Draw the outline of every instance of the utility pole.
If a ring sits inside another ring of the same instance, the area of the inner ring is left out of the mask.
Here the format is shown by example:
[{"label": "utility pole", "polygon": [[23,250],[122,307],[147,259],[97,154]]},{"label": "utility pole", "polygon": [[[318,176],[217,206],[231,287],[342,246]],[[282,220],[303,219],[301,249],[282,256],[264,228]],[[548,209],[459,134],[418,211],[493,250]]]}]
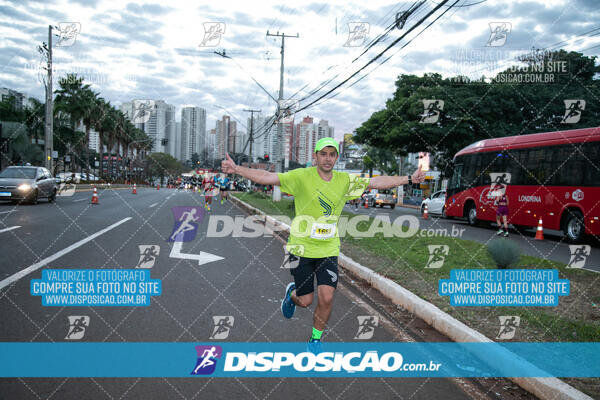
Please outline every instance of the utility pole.
[{"label": "utility pole", "polygon": [[260,114],[261,110],[245,109],[242,111],[246,112],[250,112],[251,114],[250,128],[249,137],[249,148],[250,146],[249,153],[249,168],[251,168],[251,165],[253,161],[253,152],[252,154],[253,148],[253,140],[254,142],[253,135],[253,119],[254,119],[253,115],[255,112]]},{"label": "utility pole", "polygon": [[53,109],[52,68],[52,25],[49,25],[47,56],[47,72],[46,95],[45,124],[45,157],[46,155],[45,164],[46,168],[53,174]]},{"label": "utility pole", "polygon": [[[278,100],[277,115],[280,118],[280,113],[281,101],[283,100],[284,84],[284,53],[285,39],[286,37],[293,38],[299,38],[299,33],[293,36],[282,33],[271,34],[267,30],[267,36],[281,37],[281,53],[280,76],[280,84]],[[276,162],[276,172],[283,172],[282,162],[285,162],[284,146],[283,141],[283,127],[281,121],[278,124],[278,141],[279,153]],[[275,186],[273,190],[273,201],[277,202],[281,200],[281,192],[279,186]]]}]

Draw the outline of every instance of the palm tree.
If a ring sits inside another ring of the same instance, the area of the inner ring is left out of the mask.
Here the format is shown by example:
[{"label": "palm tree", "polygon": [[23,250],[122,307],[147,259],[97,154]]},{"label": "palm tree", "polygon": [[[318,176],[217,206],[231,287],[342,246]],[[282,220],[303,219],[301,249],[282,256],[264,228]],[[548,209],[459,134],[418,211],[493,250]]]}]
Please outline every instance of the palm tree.
[{"label": "palm tree", "polygon": [[29,98],[30,106],[25,108],[25,123],[28,128],[29,134],[30,137],[35,140],[35,144],[39,144],[39,139],[45,136],[45,103],[41,103],[40,101],[35,98]]},{"label": "palm tree", "polygon": [[[60,88],[55,91],[56,96],[54,110],[57,115],[61,114],[68,115],[72,131],[76,131],[79,122],[83,119],[86,114],[88,105],[84,96],[83,95],[84,91],[89,90],[89,85],[83,85],[83,78],[79,77],[75,74],[67,74],[67,76],[59,80],[59,84]],[[83,139],[87,146],[87,134]],[[81,143],[77,143],[77,145],[81,145]]]},{"label": "palm tree", "polygon": [[104,147],[107,143],[107,133],[109,133],[115,129],[115,123],[111,113],[112,108],[110,102],[106,102],[103,98],[97,98],[96,105],[96,110],[98,118],[95,119],[94,129],[98,132],[100,145],[100,175],[104,177]]},{"label": "palm tree", "polygon": [[82,119],[82,122],[85,127],[84,152],[84,157],[86,169],[86,176],[89,176],[89,144],[90,130],[98,118],[97,109],[97,104],[98,94],[90,89],[82,89],[79,95],[80,98],[83,103],[82,106],[84,108],[85,112]]}]

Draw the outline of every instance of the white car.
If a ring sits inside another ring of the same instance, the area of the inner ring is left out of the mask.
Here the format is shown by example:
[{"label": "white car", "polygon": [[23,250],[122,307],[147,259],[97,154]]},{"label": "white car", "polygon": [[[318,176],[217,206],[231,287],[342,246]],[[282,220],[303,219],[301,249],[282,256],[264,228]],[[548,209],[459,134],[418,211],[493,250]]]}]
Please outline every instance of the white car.
[{"label": "white car", "polygon": [[430,196],[422,201],[420,208],[422,215],[424,212],[425,205],[429,206],[428,207],[428,214],[440,215],[445,218],[446,216],[445,211],[445,207],[446,191],[439,191],[434,193]]}]

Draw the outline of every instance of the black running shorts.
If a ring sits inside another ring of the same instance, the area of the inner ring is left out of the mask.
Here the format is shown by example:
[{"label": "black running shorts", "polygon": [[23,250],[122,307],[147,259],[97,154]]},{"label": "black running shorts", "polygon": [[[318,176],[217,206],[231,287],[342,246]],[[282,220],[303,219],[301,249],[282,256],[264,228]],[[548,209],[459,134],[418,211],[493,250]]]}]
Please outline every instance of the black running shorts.
[{"label": "black running shorts", "polygon": [[302,296],[314,292],[314,279],[316,276],[317,285],[325,285],[337,288],[338,272],[338,267],[337,256],[322,258],[311,258],[299,257],[299,262],[297,267],[290,270],[294,278],[296,289],[296,296]]}]

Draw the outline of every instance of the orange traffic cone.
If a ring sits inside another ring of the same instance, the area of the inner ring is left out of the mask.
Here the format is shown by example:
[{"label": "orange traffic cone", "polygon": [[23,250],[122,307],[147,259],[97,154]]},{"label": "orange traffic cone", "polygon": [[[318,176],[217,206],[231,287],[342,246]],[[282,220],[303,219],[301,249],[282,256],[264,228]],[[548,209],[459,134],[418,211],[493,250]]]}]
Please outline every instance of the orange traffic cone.
[{"label": "orange traffic cone", "polygon": [[98,196],[96,187],[94,187],[93,190],[92,198],[91,200],[91,204],[99,204]]},{"label": "orange traffic cone", "polygon": [[369,208],[368,202],[369,204],[368,198],[365,198],[365,204],[364,208],[367,209]]},{"label": "orange traffic cone", "polygon": [[428,219],[428,206],[429,205],[425,204],[423,214],[422,219]]},{"label": "orange traffic cone", "polygon": [[133,187],[132,194],[137,194],[136,183],[134,183]]},{"label": "orange traffic cone", "polygon": [[542,220],[540,217],[538,224],[537,230],[536,231],[535,240],[544,240],[543,231],[543,225]]}]

